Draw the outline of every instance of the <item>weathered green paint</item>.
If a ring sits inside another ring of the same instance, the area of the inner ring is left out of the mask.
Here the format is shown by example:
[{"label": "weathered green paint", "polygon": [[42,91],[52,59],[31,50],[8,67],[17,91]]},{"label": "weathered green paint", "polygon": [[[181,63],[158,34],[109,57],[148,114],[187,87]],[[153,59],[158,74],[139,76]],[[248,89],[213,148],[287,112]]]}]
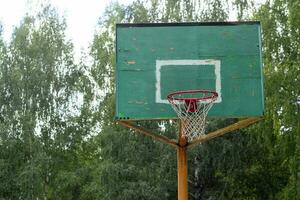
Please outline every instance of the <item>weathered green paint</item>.
[{"label": "weathered green paint", "polygon": [[[117,41],[116,52],[117,56],[116,77],[116,118],[137,120],[148,119],[161,119],[176,118],[176,115],[169,104],[157,103],[157,79],[156,60],[163,60],[185,60],[220,60],[221,103],[215,103],[208,115],[214,117],[238,117],[261,116],[264,110],[261,56],[260,25],[257,21],[247,23],[225,23],[153,24],[144,25],[128,24],[117,24]],[[178,90],[199,89],[216,90],[217,84],[215,71],[216,65],[209,64],[181,64],[163,65],[160,69],[160,89],[161,99],[166,99],[167,94]]]}]

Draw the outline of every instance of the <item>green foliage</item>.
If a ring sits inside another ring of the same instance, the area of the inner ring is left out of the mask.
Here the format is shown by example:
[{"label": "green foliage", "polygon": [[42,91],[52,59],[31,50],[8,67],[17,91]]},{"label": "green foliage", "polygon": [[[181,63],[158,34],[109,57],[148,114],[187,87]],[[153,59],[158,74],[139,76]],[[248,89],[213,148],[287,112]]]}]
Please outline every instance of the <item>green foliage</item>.
[{"label": "green foliage", "polygon": [[[19,27],[15,28],[11,42],[7,44],[2,40],[0,29],[0,199],[156,199],[177,199],[176,151],[170,147],[137,134],[133,131],[120,126],[114,121],[115,91],[114,79],[115,59],[115,23],[124,22],[172,22],[195,21],[225,21],[232,13],[232,5],[236,10],[237,19],[241,20],[250,18],[261,21],[262,26],[265,85],[265,118],[263,122],[250,127],[204,143],[189,151],[189,199],[298,199],[300,192],[300,113],[300,75],[299,70],[300,50],[300,0],[285,1],[279,0],[267,1],[252,13],[253,1],[234,0],[230,1],[150,0],[137,0],[128,6],[112,3],[99,21],[99,28],[92,43],[89,54],[93,63],[86,62],[88,58],[83,56],[78,64],[74,62],[72,44],[65,36],[66,22],[51,6],[46,6],[35,16],[25,16]],[[176,138],[177,125],[172,121],[162,122],[139,122],[140,125],[170,138]],[[217,119],[211,120],[207,131],[214,130],[235,122],[235,119],[224,120]]]},{"label": "green foliage", "polygon": [[299,9],[300,1],[281,1],[277,0],[272,2],[268,1],[259,10],[255,17],[261,20],[263,29],[263,34],[265,61],[264,59],[266,83],[266,122],[263,128],[264,132],[260,137],[269,142],[270,153],[276,157],[281,156],[280,164],[285,166],[289,176],[288,183],[276,197],[278,199],[292,199],[299,196],[299,183],[300,161],[299,146],[300,138],[299,131],[300,123],[299,102],[300,90],[298,86],[300,83],[299,69],[300,57],[299,49],[300,45],[299,30],[300,23],[299,18]]},{"label": "green foliage", "polygon": [[209,199],[207,198],[217,199],[274,199],[275,194],[283,188],[286,184],[288,174],[285,166],[279,164],[282,158],[279,156],[269,156],[268,148],[263,144],[258,143],[254,132],[257,127],[252,127],[252,128],[230,134],[223,137],[208,142],[199,147],[197,158],[195,163],[197,167],[195,171],[196,185],[199,199]]},{"label": "green foliage", "polygon": [[71,43],[65,39],[65,32],[66,24],[51,7],[47,6],[36,16],[26,16],[19,27],[14,30],[12,41],[7,47],[1,43],[0,110],[1,115],[0,130],[0,140],[1,180],[0,193],[3,198],[12,199],[19,198],[23,199],[54,198],[61,183],[56,185],[61,170],[71,170],[78,164],[77,155],[79,148],[84,142],[84,137],[88,136],[85,124],[86,117],[78,111],[73,100],[78,97],[78,79],[81,73],[80,68],[73,63],[73,48]]},{"label": "green foliage", "polygon": [[[299,193],[299,140],[299,130],[300,124],[299,105],[299,98],[300,94],[299,89],[299,34],[297,34],[299,25],[296,15],[299,15],[299,1],[268,1],[261,6],[253,18],[262,22],[264,67],[265,83],[265,118],[263,122],[256,126],[240,131],[235,136],[230,135],[208,142],[199,147],[199,152],[195,176],[196,180],[197,193],[199,199],[298,199]],[[217,123],[211,125],[217,127],[221,124]]]},{"label": "green foliage", "polygon": [[[190,152],[190,170],[192,174],[190,178],[195,187],[190,187],[191,197],[198,199],[274,199],[281,195],[282,188],[288,186],[289,179],[298,181],[297,177],[289,178],[291,173],[285,169],[286,154],[282,152],[282,145],[277,146],[283,139],[280,133],[283,125],[296,121],[293,125],[295,127],[299,126],[298,116],[294,116],[291,122],[287,117],[286,122],[269,120],[278,114],[286,100],[283,96],[276,96],[280,88],[274,88],[273,82],[268,80],[269,74],[266,68],[266,119],[263,124],[215,140],[202,145]],[[116,4],[109,8],[105,20],[100,24],[104,31],[95,39],[94,44],[101,43],[104,48],[107,40],[112,45],[113,39],[106,40],[114,29],[114,22],[161,22],[192,21],[223,21],[228,18],[229,10],[223,1],[208,1],[204,4],[190,1],[164,1],[160,2],[152,0],[150,4],[143,1],[136,1],[127,7]],[[103,191],[108,199],[119,199],[118,191],[122,193],[124,199],[131,198],[152,198],[141,193],[130,196],[135,193],[130,184],[132,180],[139,182],[133,177],[142,177],[137,169],[130,171],[136,166],[140,166],[139,159],[130,161],[123,157],[128,157],[140,146],[145,146],[142,142],[132,144],[135,137],[129,139],[128,131],[116,128],[112,117],[107,120],[108,113],[112,116],[113,101],[109,98],[103,101],[102,105],[104,126],[99,137],[109,141],[114,133],[120,140],[113,137],[111,146],[105,143],[102,147],[102,156],[108,156],[103,161],[107,167],[100,169],[106,172],[101,175],[109,178],[113,182],[103,181]],[[238,19],[249,18],[248,14],[253,5],[253,1],[235,1],[231,4],[236,6]],[[274,46],[275,51],[282,52],[274,40],[265,38],[265,27],[273,23],[277,27],[273,19],[267,23],[262,22],[264,34],[264,42]],[[288,86],[295,89],[292,82],[297,79],[299,72],[289,68],[290,72],[297,78],[286,79]],[[225,126],[233,122],[218,120],[210,126],[215,129]],[[297,143],[290,138],[286,144],[287,151],[291,151]],[[164,159],[163,154],[157,155],[153,151],[148,161],[142,160],[146,163],[151,163],[151,158]],[[106,59],[115,57],[99,47],[99,52],[105,52],[102,56]],[[269,57],[273,59],[273,52],[263,49],[266,61]],[[116,192],[110,187],[115,182],[123,183]],[[159,131],[153,122],[142,125]],[[121,153],[112,148],[113,144],[122,147]],[[295,102],[295,98],[299,97],[299,92],[294,92],[295,96],[288,102]],[[298,104],[292,104],[296,106],[285,113],[289,113],[298,109]],[[116,175],[120,168],[124,168],[125,174]],[[114,62],[110,63],[110,72],[114,73]],[[151,183],[152,178],[148,176],[144,181]],[[279,81],[278,77],[272,74],[273,81]],[[128,188],[132,192],[124,191],[123,184]],[[107,65],[98,66],[103,71]],[[113,79],[109,74],[110,79],[113,86]],[[275,33],[270,28],[270,35]],[[112,158],[117,158],[112,161],[106,161]],[[265,11],[261,11],[265,15],[269,14]],[[299,128],[291,129],[299,132]],[[272,98],[272,105],[268,102]],[[147,153],[141,149],[143,155]],[[293,33],[282,34],[286,36]],[[152,191],[151,187],[144,185]],[[292,30],[289,26],[286,30]],[[274,107],[276,101],[278,106]],[[108,151],[104,150],[109,147]]]}]

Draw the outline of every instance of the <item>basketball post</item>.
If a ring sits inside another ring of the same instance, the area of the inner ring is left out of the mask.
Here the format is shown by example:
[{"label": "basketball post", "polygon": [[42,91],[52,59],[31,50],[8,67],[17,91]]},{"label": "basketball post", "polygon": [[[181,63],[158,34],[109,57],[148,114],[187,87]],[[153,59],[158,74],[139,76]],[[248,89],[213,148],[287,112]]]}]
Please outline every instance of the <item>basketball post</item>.
[{"label": "basketball post", "polygon": [[180,128],[178,137],[177,156],[178,184],[178,200],[188,200],[188,172],[187,153],[187,139],[183,134],[183,121],[181,121],[180,124]]},{"label": "basketball post", "polygon": [[218,95],[216,92],[207,90],[188,90],[186,91],[180,91],[169,94],[167,98],[175,112],[176,112],[180,121],[180,127],[178,137],[177,157],[178,173],[178,200],[188,200],[188,174],[187,151],[188,141],[192,141],[195,137],[203,134],[207,114],[209,110],[212,106],[214,101],[217,99]]}]

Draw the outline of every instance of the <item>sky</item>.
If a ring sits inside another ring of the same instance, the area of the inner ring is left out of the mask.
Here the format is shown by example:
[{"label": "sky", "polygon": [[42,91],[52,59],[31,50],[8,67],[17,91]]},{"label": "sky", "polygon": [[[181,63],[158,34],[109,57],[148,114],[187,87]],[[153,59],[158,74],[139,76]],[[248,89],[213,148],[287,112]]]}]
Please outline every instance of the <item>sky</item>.
[{"label": "sky", "polygon": [[[14,27],[20,25],[20,20],[24,17],[26,13],[30,13],[34,12],[33,6],[43,3],[48,2],[56,8],[60,14],[66,17],[67,27],[66,33],[68,38],[74,42],[75,48],[75,53],[80,53],[81,49],[86,49],[91,41],[96,28],[97,23],[99,18],[103,13],[107,5],[111,2],[116,0],[0,0],[0,22],[2,23],[4,31],[3,36],[6,41],[9,41]],[[124,4],[128,4],[132,0],[119,0],[120,3]]]},{"label": "sky", "polygon": [[[0,0],[0,21],[2,24],[4,29],[3,36],[7,42],[10,38],[14,27],[20,25],[20,20],[24,17],[27,12],[31,14],[38,10],[33,8],[42,3],[46,3],[48,2],[56,8],[60,14],[66,17],[67,25],[67,29],[66,31],[67,37],[73,41],[75,48],[75,53],[78,57],[82,49],[86,49],[89,45],[95,32],[97,23],[99,18],[104,12],[106,7],[112,2],[117,1],[122,4],[128,4],[134,0]],[[265,0],[256,0],[257,3]],[[233,16],[230,17],[234,18]]]}]

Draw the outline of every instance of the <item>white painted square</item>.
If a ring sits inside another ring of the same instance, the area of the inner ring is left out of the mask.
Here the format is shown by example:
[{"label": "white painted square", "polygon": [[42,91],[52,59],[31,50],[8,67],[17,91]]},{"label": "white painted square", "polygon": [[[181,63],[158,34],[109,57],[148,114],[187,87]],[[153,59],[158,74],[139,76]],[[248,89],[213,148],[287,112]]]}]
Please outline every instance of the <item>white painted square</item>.
[{"label": "white painted square", "polygon": [[[221,64],[220,60],[208,59],[204,59],[206,60],[156,60],[156,103],[162,103],[167,104],[169,103],[167,99],[162,99],[161,96],[161,68],[164,67],[180,66],[181,64],[184,68],[188,65],[196,65],[200,67],[204,65],[210,65],[215,68],[214,69],[216,78],[216,86],[215,90],[218,94],[218,98],[217,99],[214,103],[219,103],[222,101],[221,90],[221,73],[220,75],[221,69],[220,71]],[[198,88],[201,89],[206,89],[204,88]]]}]

